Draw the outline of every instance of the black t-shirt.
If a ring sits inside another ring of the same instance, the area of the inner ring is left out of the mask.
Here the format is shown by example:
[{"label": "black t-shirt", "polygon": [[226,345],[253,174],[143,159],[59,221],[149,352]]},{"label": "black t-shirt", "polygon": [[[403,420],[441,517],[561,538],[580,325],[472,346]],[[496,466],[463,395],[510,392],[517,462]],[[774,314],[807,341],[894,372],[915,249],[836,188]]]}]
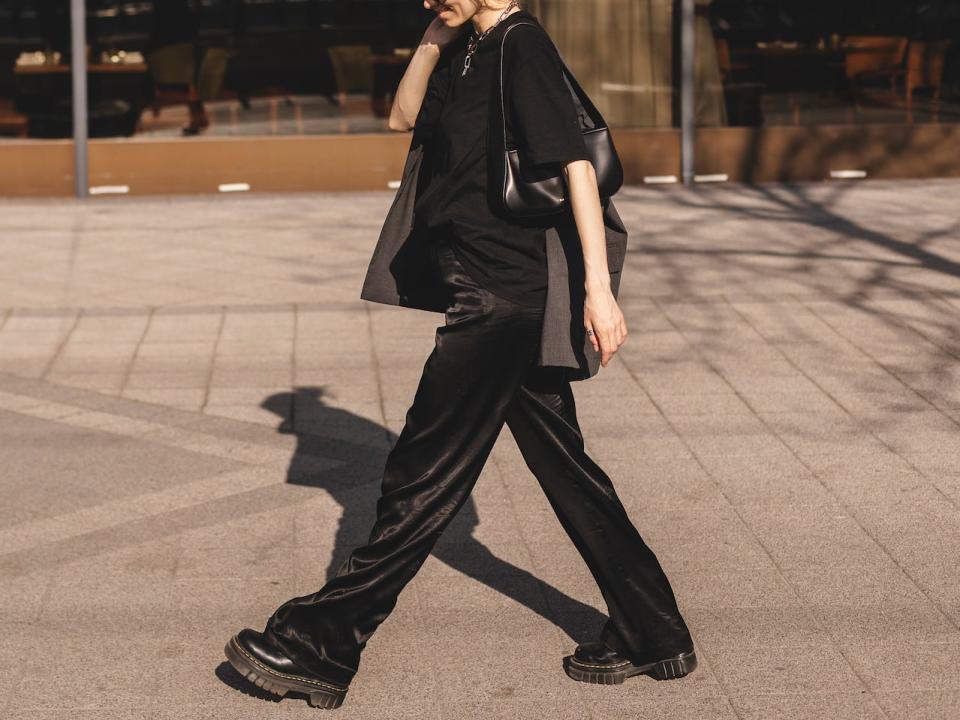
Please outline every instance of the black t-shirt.
[{"label": "black t-shirt", "polygon": [[[499,98],[498,62],[503,33],[513,22],[536,19],[524,10],[507,16],[479,45],[465,78],[462,74],[469,30],[445,48],[430,78],[416,128],[428,134],[414,212],[415,221],[430,233],[440,233],[449,238],[458,258],[476,282],[493,293],[524,305],[543,306],[546,298],[547,276],[544,234],[549,221],[523,221],[498,215],[490,206],[487,187],[487,139],[490,101]],[[574,101],[562,73],[561,61],[550,38],[539,25],[519,27],[508,34],[504,51],[504,93],[509,137],[520,150],[521,161],[536,167],[536,171],[559,173],[565,163],[588,158]]]}]

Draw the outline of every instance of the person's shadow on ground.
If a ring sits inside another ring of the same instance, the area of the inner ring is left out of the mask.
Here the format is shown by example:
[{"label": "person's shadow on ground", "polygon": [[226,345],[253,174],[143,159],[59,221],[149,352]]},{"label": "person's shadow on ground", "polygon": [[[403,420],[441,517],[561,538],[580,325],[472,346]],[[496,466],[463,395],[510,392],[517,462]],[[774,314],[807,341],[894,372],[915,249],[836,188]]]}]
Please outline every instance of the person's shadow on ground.
[{"label": "person's shadow on ground", "polygon": [[[288,469],[288,483],[325,489],[343,509],[337,529],[333,552],[325,574],[325,580],[331,579],[355,547],[366,543],[376,516],[376,507],[386,455],[397,439],[396,435],[382,425],[345,410],[324,404],[324,387],[303,387],[267,397],[260,405],[281,417],[278,433],[296,435],[297,445]],[[479,521],[474,499],[470,497],[448,526],[431,553],[451,567],[524,605],[559,627],[578,643],[596,639],[606,617],[596,609],[573,598],[511,563],[496,556],[472,535]]]}]

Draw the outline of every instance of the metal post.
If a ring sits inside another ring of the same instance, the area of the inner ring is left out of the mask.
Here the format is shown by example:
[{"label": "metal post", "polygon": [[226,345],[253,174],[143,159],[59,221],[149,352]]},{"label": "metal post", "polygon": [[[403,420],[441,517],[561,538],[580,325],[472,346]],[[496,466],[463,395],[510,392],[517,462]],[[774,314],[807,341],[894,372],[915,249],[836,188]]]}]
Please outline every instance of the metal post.
[{"label": "metal post", "polygon": [[681,159],[683,184],[689,186],[694,183],[695,169],[695,68],[696,54],[695,31],[695,0],[681,0],[681,21],[680,25],[681,41]]},{"label": "metal post", "polygon": [[79,199],[88,196],[88,119],[85,0],[70,0],[71,18],[71,59],[74,161],[75,193]]}]

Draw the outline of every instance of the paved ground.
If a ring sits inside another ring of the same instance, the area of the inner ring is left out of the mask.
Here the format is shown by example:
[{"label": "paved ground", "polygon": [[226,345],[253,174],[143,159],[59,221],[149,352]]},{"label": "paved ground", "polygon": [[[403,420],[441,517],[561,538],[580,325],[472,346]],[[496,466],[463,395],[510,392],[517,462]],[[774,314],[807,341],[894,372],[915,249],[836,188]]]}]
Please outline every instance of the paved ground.
[{"label": "paved ground", "polygon": [[[612,365],[575,390],[589,449],[611,475],[631,515],[667,567],[704,662],[689,678],[667,684],[641,678],[620,687],[588,687],[566,679],[559,660],[602,623],[600,596],[505,430],[473,496],[364,653],[363,664],[340,715],[352,718],[449,718],[946,719],[960,717],[960,236],[960,183],[944,181],[662,191],[627,189],[618,204],[633,234],[621,296],[632,334]],[[222,658],[222,644],[239,627],[261,625],[280,601],[315,590],[369,530],[384,455],[399,430],[440,316],[362,303],[359,283],[391,196],[378,194],[0,203],[0,483],[0,716],[7,718],[260,718],[317,716],[301,701],[274,702],[236,690],[244,685]]]}]

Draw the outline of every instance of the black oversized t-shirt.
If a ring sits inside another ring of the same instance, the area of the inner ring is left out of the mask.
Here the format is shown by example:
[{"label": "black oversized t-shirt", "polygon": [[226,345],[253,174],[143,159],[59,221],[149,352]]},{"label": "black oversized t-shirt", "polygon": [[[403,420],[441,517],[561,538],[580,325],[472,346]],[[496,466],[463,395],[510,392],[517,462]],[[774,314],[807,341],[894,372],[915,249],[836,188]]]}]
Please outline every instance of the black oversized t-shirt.
[{"label": "black oversized t-shirt", "polygon": [[[444,50],[431,76],[418,120],[418,130],[426,130],[429,138],[418,184],[414,221],[429,231],[448,237],[458,258],[476,282],[493,293],[523,305],[544,306],[547,284],[545,233],[550,221],[522,221],[496,214],[490,207],[487,185],[487,143],[489,103],[499,97],[497,69],[505,29],[518,20],[536,20],[524,10],[507,16],[479,45],[466,76],[462,76],[468,30]],[[504,50],[504,92],[508,132],[520,152],[521,160],[548,174],[558,174],[565,163],[588,158],[573,98],[563,77],[561,62],[551,40],[541,27],[525,25],[508,33]]]}]

